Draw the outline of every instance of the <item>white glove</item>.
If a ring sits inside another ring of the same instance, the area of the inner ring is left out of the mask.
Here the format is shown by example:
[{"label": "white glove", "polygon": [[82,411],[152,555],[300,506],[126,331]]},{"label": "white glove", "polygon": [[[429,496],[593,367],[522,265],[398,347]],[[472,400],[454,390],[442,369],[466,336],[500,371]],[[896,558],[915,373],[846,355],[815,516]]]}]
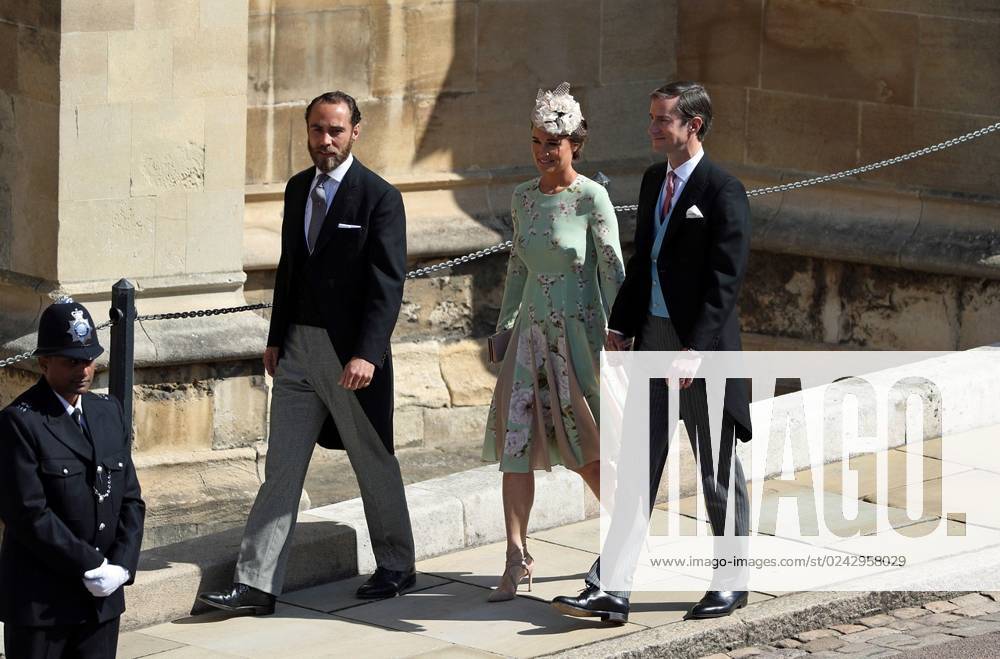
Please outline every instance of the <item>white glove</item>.
[{"label": "white glove", "polygon": [[83,582],[88,591],[95,597],[106,597],[112,594],[128,581],[130,575],[128,571],[122,567],[115,565],[110,565],[106,558],[99,567],[85,572]]}]

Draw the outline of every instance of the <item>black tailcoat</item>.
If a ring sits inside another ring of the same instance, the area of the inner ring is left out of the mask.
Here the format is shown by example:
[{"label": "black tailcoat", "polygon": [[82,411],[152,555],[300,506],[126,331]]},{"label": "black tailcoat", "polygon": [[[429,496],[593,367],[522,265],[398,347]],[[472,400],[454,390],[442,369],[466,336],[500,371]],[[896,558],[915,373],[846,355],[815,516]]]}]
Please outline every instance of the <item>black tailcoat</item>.
[{"label": "black tailcoat", "polygon": [[[43,378],[0,413],[0,514],[5,526],[0,558],[0,620],[13,625],[30,626],[72,625],[104,622],[122,614],[125,608],[123,587],[107,598],[94,598],[82,583],[83,573],[101,565],[104,560],[127,569],[133,578],[137,569],[145,511],[130,451],[130,429],[125,426],[120,403],[105,396],[85,392],[82,404],[84,418],[93,439],[93,446]],[[95,485],[104,492],[107,481],[95,482],[97,466],[110,478],[111,494],[100,503],[94,492]]]},{"label": "black tailcoat", "polygon": [[[281,347],[292,319],[293,309],[300,292],[292,289],[296,285],[306,287],[341,362],[345,364],[354,357],[360,357],[376,365],[370,386],[355,392],[363,409],[388,450],[393,451],[392,421],[394,400],[390,339],[400,310],[406,270],[406,240],[405,213],[400,192],[355,158],[337,189],[312,254],[306,250],[304,227],[306,202],[316,170],[311,167],[290,178],[285,190],[281,255],[276,275],[268,346]],[[336,426],[328,415],[317,441],[326,448],[343,448]],[[354,225],[361,228],[345,228],[337,225]]]},{"label": "black tailcoat", "polygon": [[[684,346],[702,351],[739,351],[741,347],[737,302],[749,254],[750,230],[750,210],[746,192],[740,181],[703,156],[689,177],[673,209],[656,263],[660,284],[670,318]],[[626,267],[626,278],[617,296],[608,326],[631,338],[637,335],[648,312],[652,286],[651,270],[652,266],[651,252],[656,234],[654,217],[659,194],[669,166],[664,162],[647,168],[641,183],[633,254]],[[732,379],[726,386],[725,410],[737,423],[737,437],[747,441],[751,434],[748,390],[744,379]],[[687,218],[686,211],[696,205],[703,215],[703,219]]]}]

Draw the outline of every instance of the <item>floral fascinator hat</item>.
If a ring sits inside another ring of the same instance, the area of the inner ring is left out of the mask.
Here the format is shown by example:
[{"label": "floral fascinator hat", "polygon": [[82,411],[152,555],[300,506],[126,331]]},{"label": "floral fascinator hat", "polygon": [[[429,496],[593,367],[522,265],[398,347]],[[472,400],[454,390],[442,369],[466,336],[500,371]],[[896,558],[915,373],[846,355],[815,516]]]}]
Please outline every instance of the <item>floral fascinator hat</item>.
[{"label": "floral fascinator hat", "polygon": [[565,135],[572,134],[580,125],[583,120],[581,109],[579,104],[569,92],[570,86],[569,82],[563,82],[551,91],[538,90],[535,106],[530,117],[534,126],[552,135]]}]

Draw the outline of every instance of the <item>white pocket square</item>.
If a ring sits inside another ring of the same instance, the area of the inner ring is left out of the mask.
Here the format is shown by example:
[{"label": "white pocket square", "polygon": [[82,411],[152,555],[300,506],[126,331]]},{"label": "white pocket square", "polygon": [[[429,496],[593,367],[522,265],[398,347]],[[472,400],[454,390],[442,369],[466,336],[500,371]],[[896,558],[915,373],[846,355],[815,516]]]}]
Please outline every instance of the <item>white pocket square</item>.
[{"label": "white pocket square", "polygon": [[694,218],[703,219],[704,216],[700,210],[696,205],[692,205],[691,207],[687,209],[685,216],[687,218]]},{"label": "white pocket square", "polygon": [[360,225],[340,223],[338,223],[336,228],[343,229],[360,229],[361,227]]}]

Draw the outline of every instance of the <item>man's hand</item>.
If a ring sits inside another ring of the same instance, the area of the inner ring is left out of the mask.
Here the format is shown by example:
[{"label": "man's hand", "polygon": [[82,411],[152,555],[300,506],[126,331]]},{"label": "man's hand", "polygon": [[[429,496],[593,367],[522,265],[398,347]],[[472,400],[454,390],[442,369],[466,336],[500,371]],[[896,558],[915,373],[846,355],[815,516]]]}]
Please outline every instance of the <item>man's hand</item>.
[{"label": "man's hand", "polygon": [[668,377],[674,377],[679,379],[679,386],[681,390],[686,389],[692,385],[697,371],[701,364],[702,358],[700,354],[691,348],[684,348],[681,355],[676,358],[672,363],[669,370]]},{"label": "man's hand", "polygon": [[606,337],[605,344],[605,350],[610,351],[626,351],[630,349],[632,344],[632,339],[628,338],[617,332],[609,330]]},{"label": "man's hand", "polygon": [[273,377],[278,363],[280,348],[276,346],[267,346],[263,355],[263,362],[266,372]]},{"label": "man's hand", "polygon": [[130,575],[128,571],[122,567],[115,565],[110,565],[106,558],[99,567],[84,573],[83,584],[94,597],[108,597],[128,581]]},{"label": "man's hand", "polygon": [[354,357],[347,364],[339,381],[339,385],[349,390],[358,390],[367,387],[372,380],[375,368],[374,364],[360,357]]}]

